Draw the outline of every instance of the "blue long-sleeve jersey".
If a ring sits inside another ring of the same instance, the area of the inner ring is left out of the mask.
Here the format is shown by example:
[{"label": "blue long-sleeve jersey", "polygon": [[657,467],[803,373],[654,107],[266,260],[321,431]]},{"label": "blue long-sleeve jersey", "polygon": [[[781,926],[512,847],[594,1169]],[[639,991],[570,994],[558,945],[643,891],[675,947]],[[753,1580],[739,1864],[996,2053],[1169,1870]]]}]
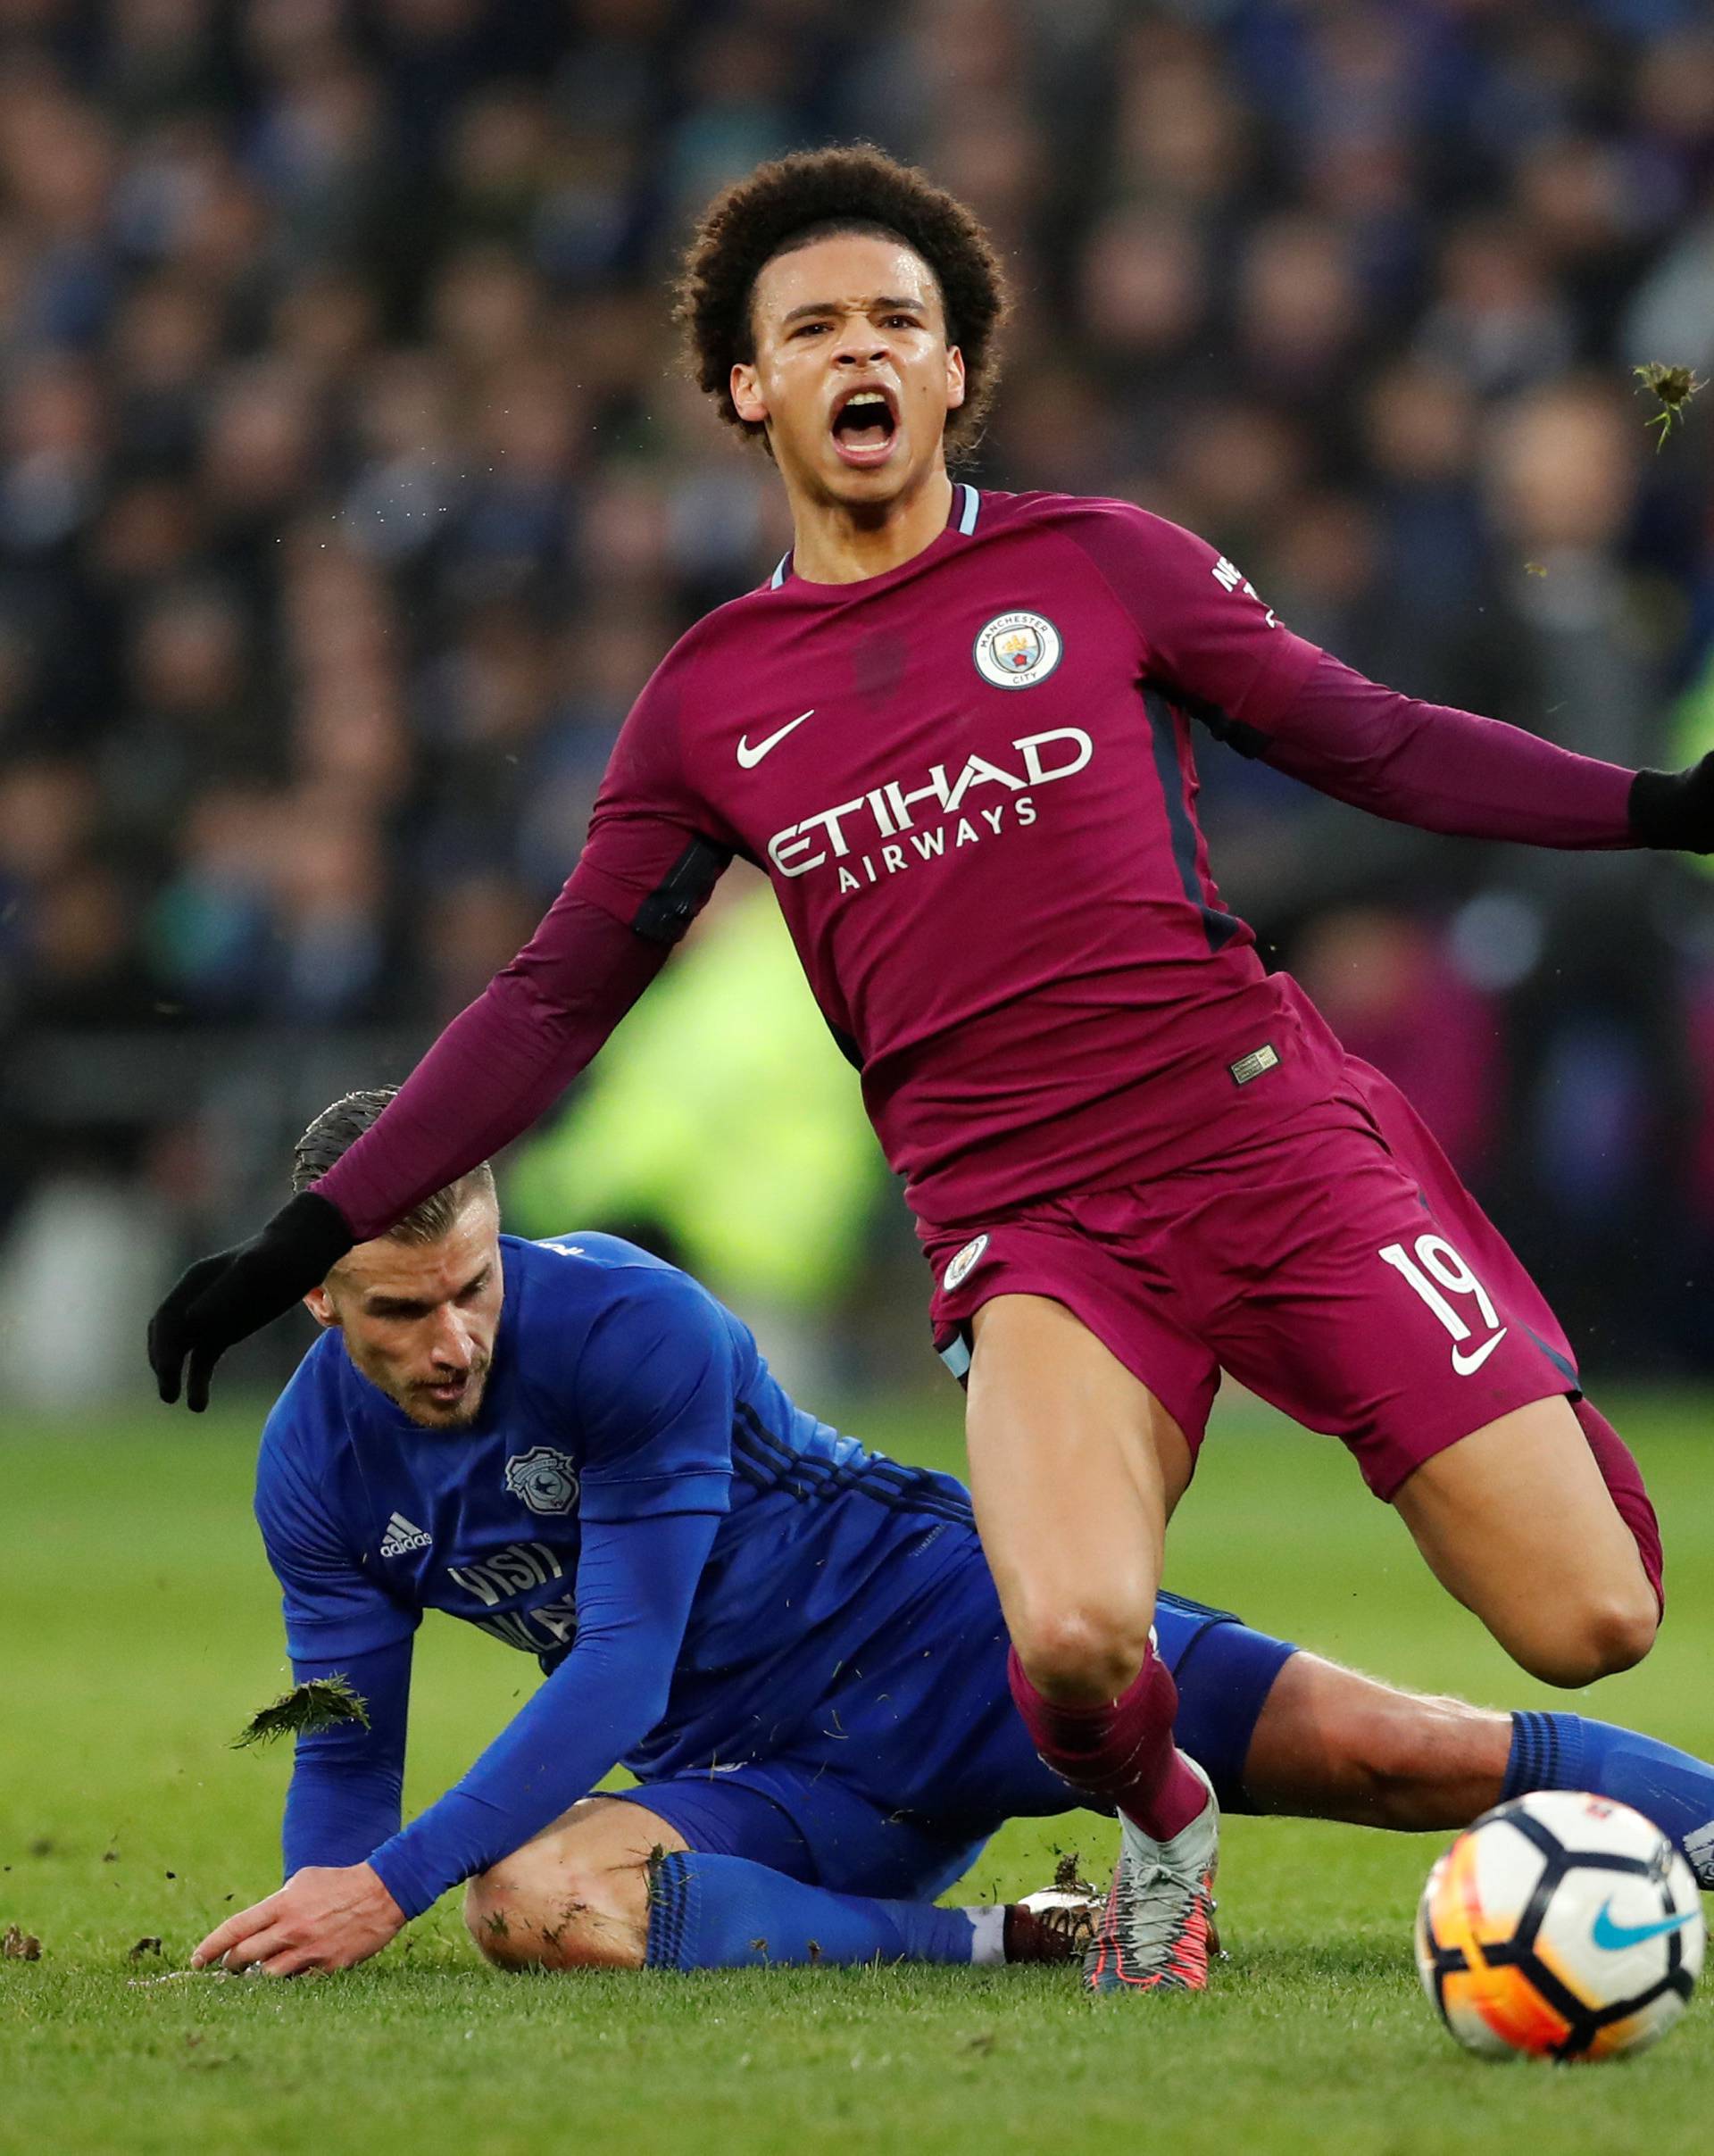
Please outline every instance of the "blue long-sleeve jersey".
[{"label": "blue long-sleeve jersey", "polygon": [[[748,1329],[688,1277],[613,1237],[583,1234],[533,1244],[502,1236],[504,1301],[481,1414],[468,1429],[423,1429],[356,1370],[336,1332],[312,1346],[267,1420],[259,1462],[255,1511],[283,1594],[288,1646],[298,1678],[344,1670],[369,1702],[370,1728],[347,1724],[300,1741],[284,1825],[286,1868],[370,1860],[407,1916],[521,1844],[623,1762],[645,1780],[778,1751],[862,1644],[975,1547],[968,1496],[953,1479],[876,1456],[796,1407],[770,1375]],[[548,1678],[460,1783],[401,1833],[399,1820],[412,1636],[430,1607],[463,1619],[538,1659]]]}]

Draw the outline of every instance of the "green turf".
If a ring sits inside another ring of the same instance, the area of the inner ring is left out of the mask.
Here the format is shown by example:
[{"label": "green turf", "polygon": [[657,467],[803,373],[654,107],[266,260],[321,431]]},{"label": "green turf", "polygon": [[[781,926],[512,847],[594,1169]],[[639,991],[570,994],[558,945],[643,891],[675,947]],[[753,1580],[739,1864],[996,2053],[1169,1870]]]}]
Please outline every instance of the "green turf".
[{"label": "green turf", "polygon": [[[285,1755],[229,1748],[248,1716],[287,1683],[270,1588],[247,1513],[250,1428],[233,1409],[200,1425],[161,1411],[79,1429],[37,1428],[0,1443],[0,1920],[40,1935],[40,1961],[0,1960],[0,2150],[253,2147],[279,2152],[695,2151],[699,2156],[829,2150],[1336,2152],[1342,2156],[1437,2156],[1453,2147],[1604,2152],[1701,2145],[1714,2052],[1714,2011],[1702,2001],[1655,2055],[1583,2071],[1485,2066],[1458,2054],[1427,2012],[1410,1962],[1409,1919],[1434,1844],[1291,1822],[1235,1820],[1226,1835],[1221,1914],[1232,1960],[1208,1999],[1088,2002],[1057,1972],[860,1971],[678,1978],[504,1978],[477,1965],[450,1900],[364,1971],[289,1985],[202,1978],[137,1988],[128,1979],[177,1964],[222,1912],[272,1886]],[[1521,1680],[1427,1578],[1391,1515],[1365,1497],[1338,1450],[1242,1411],[1228,1418],[1174,1530],[1171,1584],[1392,1677],[1510,1704],[1555,1698]],[[1704,1498],[1703,1440],[1711,1409],[1682,1401],[1630,1403],[1627,1418],[1661,1504],[1674,1561],[1672,1623],[1648,1664],[1601,1689],[1597,1710],[1714,1752],[1714,1523]],[[533,1675],[526,1660],[460,1626],[429,1625],[420,1650],[408,1803],[428,1802],[511,1712]],[[1111,1827],[1065,1822],[1001,1836],[973,1883],[1009,1893],[1044,1882],[1060,1841],[1105,1861]],[[942,1413],[873,1408],[856,1425],[876,1444],[953,1463],[952,1402]],[[158,1935],[165,1960],[128,1951]]]}]

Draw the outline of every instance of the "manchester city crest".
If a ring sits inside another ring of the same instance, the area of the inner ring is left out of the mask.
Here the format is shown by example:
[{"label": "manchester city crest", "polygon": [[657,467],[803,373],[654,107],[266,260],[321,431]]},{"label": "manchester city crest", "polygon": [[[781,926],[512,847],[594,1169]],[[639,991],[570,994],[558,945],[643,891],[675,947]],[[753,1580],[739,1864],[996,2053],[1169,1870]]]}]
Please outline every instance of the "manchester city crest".
[{"label": "manchester city crest", "polygon": [[960,1249],[946,1267],[942,1282],[943,1290],[948,1294],[957,1289],[969,1276],[986,1251],[990,1238],[986,1233],[982,1233]]},{"label": "manchester city crest", "polygon": [[580,1484],[573,1464],[566,1455],[550,1447],[539,1446],[507,1461],[504,1471],[505,1486],[534,1512],[541,1515],[570,1513],[577,1503]]},{"label": "manchester city crest", "polygon": [[992,619],[978,635],[973,649],[974,663],[984,679],[1003,689],[1034,687],[1052,673],[1061,657],[1062,645],[1059,632],[1048,620],[1032,612],[1014,611]]}]

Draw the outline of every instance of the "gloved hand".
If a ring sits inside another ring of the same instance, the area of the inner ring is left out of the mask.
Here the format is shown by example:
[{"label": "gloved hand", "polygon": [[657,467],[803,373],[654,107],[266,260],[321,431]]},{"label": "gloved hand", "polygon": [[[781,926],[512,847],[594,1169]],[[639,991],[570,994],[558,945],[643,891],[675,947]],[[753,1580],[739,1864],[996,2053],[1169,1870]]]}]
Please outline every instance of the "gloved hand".
[{"label": "gloved hand", "polygon": [[243,1245],[200,1260],[187,1269],[158,1308],[148,1328],[148,1353],[163,1403],[177,1402],[187,1357],[186,1403],[194,1413],[206,1409],[212,1367],[227,1348],[283,1313],[321,1280],[354,1241],[344,1217],[331,1203],[307,1190],[295,1195],[273,1216],[259,1234]]},{"label": "gloved hand", "polygon": [[1714,753],[1681,772],[1637,771],[1628,798],[1628,813],[1633,836],[1640,846],[1683,851],[1703,854],[1714,853]]}]

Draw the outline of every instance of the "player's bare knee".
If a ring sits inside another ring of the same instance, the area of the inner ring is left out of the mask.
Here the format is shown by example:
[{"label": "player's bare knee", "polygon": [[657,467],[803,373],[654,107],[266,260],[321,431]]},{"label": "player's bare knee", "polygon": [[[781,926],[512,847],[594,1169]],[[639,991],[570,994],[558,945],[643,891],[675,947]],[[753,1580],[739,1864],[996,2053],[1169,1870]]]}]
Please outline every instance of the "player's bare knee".
[{"label": "player's bare knee", "polygon": [[1148,1616],[1086,1601],[1029,1616],[1013,1630],[1013,1641],[1019,1661],[1033,1685],[1047,1698],[1070,1702],[1114,1699],[1130,1686],[1142,1667],[1150,1644]]},{"label": "player's bare knee", "polygon": [[644,1965],[647,1889],[639,1869],[634,1896],[627,1893],[627,1874],[609,1869],[591,1872],[561,1862],[548,1864],[510,1858],[470,1881],[463,1907],[466,1925],[478,1949],[495,1966],[510,1969],[638,1969]]},{"label": "player's bare knee", "polygon": [[1529,1672],[1543,1681],[1565,1687],[1577,1687],[1634,1667],[1650,1652],[1659,1627],[1659,1606],[1646,1579],[1640,1575],[1636,1591],[1617,1590],[1585,1595],[1546,1636],[1534,1644],[1533,1652],[1517,1656]]}]

